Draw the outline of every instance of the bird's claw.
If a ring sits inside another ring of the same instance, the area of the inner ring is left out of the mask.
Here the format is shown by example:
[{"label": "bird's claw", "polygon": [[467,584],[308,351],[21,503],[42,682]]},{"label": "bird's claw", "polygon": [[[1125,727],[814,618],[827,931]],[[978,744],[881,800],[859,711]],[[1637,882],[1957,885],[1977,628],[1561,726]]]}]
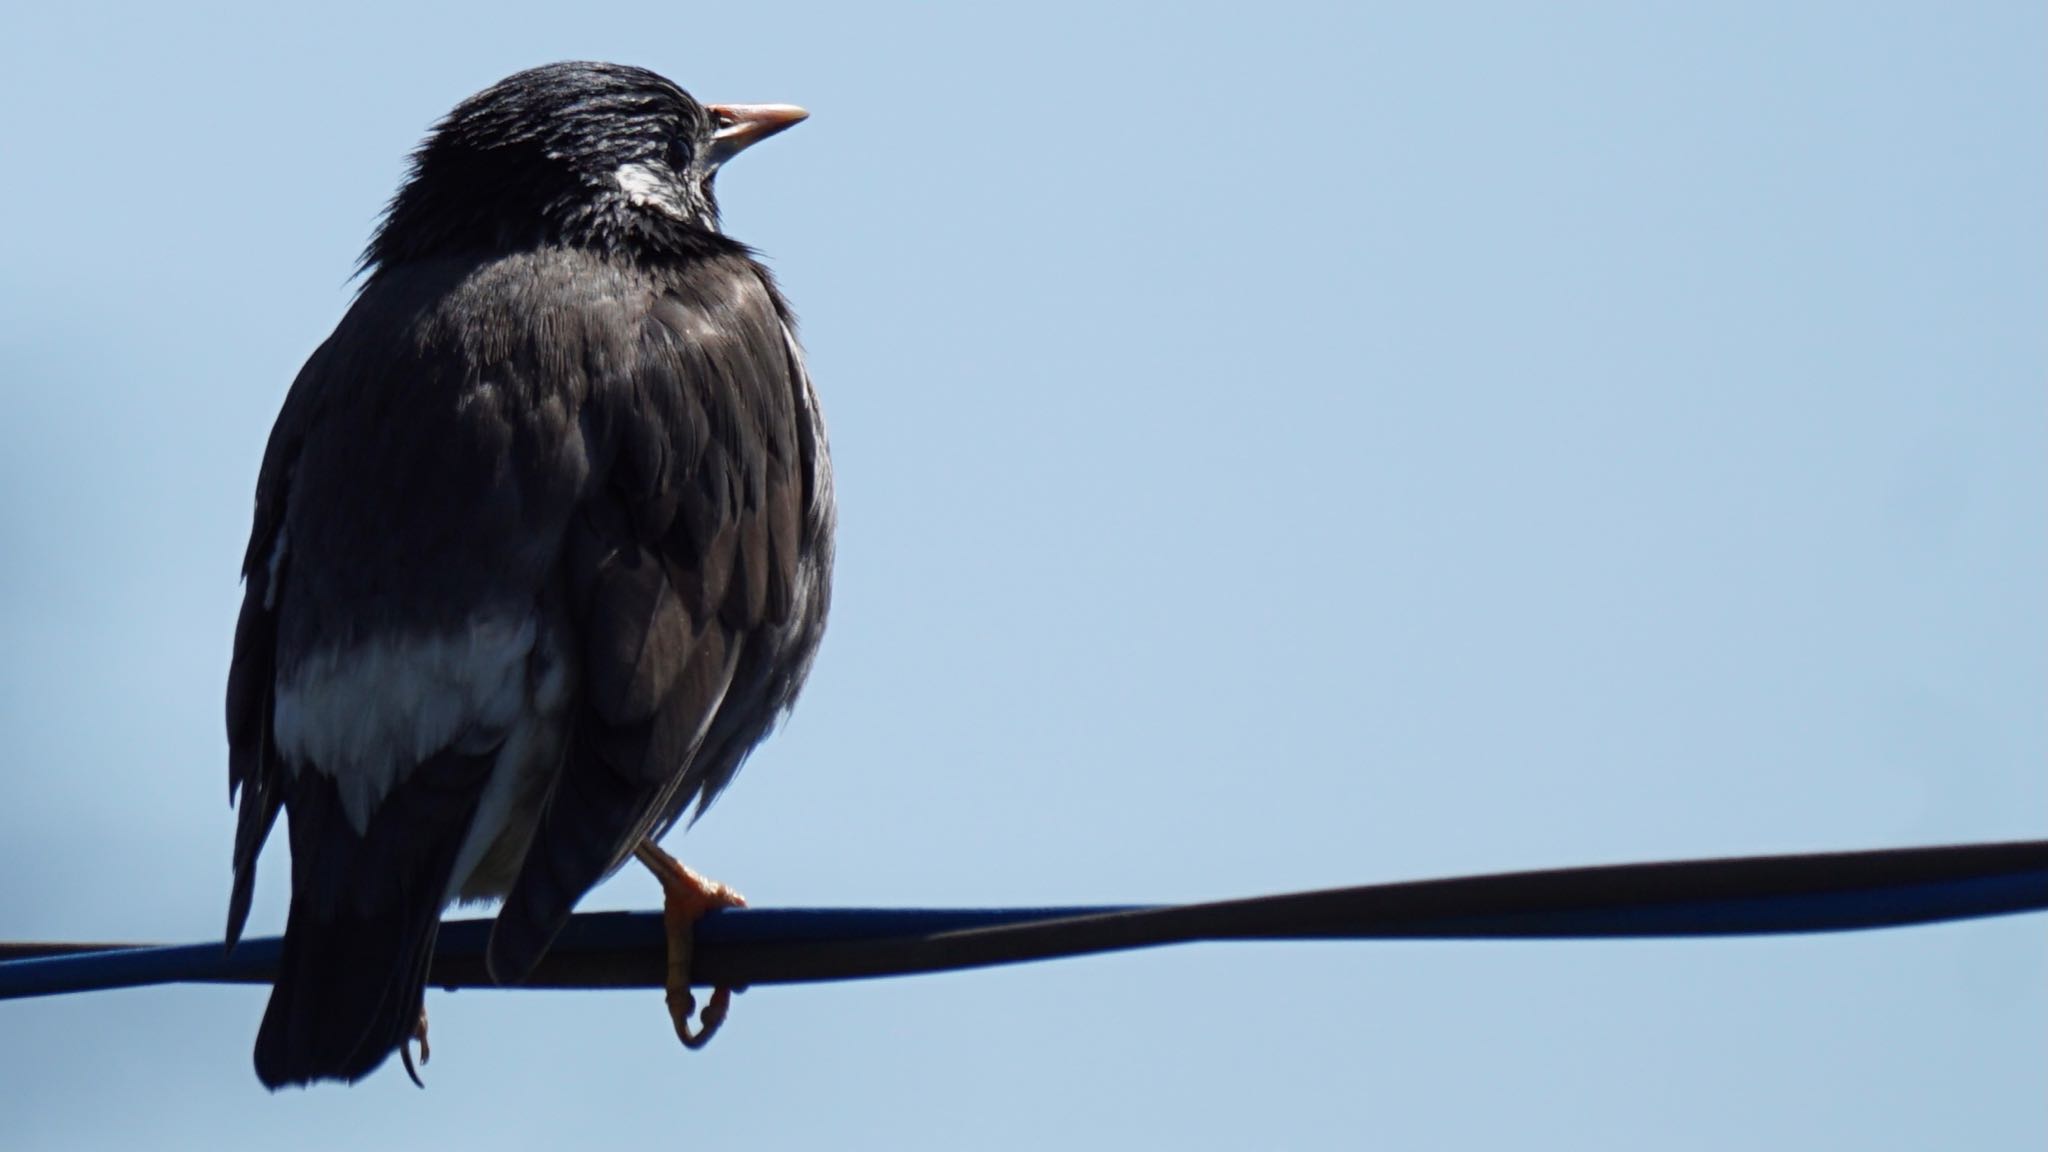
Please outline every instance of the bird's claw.
[{"label": "bird's claw", "polygon": [[686,988],[678,995],[672,992],[668,1001],[669,1009],[678,1039],[687,1049],[696,1050],[703,1048],[717,1032],[728,1014],[733,988],[717,987],[698,1018],[698,1025],[693,1031],[690,1020],[697,1008],[694,995]]},{"label": "bird's claw", "polygon": [[726,1019],[734,991],[744,990],[722,986],[715,988],[700,1016],[691,986],[695,923],[710,911],[724,907],[745,907],[745,899],[726,885],[707,879],[686,867],[651,842],[643,842],[635,854],[656,876],[664,890],[664,922],[667,938],[666,1003],[678,1039],[687,1049],[698,1050],[707,1044]]},{"label": "bird's claw", "polygon": [[424,1067],[430,1060],[431,1049],[428,1039],[428,1024],[426,1011],[422,1006],[414,1033],[406,1041],[402,1041],[399,1047],[402,1065],[408,1076],[417,1087],[424,1089],[425,1085],[415,1066],[411,1048],[412,1042],[417,1042],[419,1048],[418,1065]]}]

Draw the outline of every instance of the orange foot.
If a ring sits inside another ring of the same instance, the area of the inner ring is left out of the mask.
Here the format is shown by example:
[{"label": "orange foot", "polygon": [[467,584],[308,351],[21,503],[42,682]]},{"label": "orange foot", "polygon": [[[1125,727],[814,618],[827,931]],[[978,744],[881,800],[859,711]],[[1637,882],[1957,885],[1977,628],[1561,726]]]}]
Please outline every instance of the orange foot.
[{"label": "orange foot", "polygon": [[424,1067],[430,1060],[430,1046],[428,1042],[428,1022],[426,1010],[422,1004],[415,1031],[409,1040],[400,1044],[399,1049],[404,1070],[415,1085],[423,1089],[425,1084],[416,1069],[411,1051],[411,1042],[416,1041],[419,1046],[418,1064]]},{"label": "orange foot", "polygon": [[716,987],[694,1031],[690,1021],[697,1008],[690,986],[696,921],[709,912],[722,907],[744,907],[746,902],[738,893],[687,868],[649,840],[635,848],[635,855],[655,876],[664,890],[664,920],[667,940],[666,1001],[677,1036],[686,1048],[697,1049],[706,1045],[726,1018],[734,988]]}]

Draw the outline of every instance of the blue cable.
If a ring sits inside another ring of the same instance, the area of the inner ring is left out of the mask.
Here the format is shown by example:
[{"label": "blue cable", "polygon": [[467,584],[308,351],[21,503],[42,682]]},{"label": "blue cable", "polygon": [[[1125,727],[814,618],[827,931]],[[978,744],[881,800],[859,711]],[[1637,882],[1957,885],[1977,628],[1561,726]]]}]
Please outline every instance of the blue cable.
[{"label": "blue cable", "polygon": [[[732,909],[710,913],[698,925],[693,981],[706,986],[812,982],[930,972],[1207,940],[1414,940],[1652,938],[1806,933],[1891,927],[2048,910],[2048,840],[2016,843],[1607,866],[1378,885],[1201,904],[983,909]],[[0,999],[181,982],[268,983],[280,958],[281,940],[248,939],[229,954],[218,944],[163,946],[0,944],[0,972]],[[659,913],[585,913],[573,917],[525,988],[661,987],[666,939]],[[482,966],[491,921],[472,918],[442,925],[431,982],[446,988],[492,986]]]}]

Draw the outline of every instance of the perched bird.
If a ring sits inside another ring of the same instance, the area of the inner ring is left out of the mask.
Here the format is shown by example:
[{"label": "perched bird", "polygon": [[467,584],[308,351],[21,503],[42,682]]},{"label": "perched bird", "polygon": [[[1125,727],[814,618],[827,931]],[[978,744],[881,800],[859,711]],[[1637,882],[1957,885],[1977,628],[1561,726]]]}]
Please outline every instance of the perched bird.
[{"label": "perched bird", "polygon": [[807,115],[791,105],[705,105],[654,72],[605,63],[561,63],[516,74],[463,102],[431,130],[363,255],[360,295],[290,387],[261,465],[227,694],[231,798],[241,793],[226,943],[232,949],[246,922],[259,852],[281,809],[288,815],[293,889],[281,965],[255,1045],[255,1071],[268,1087],[364,1077],[416,1035],[425,1054],[423,990],[441,913],[453,901],[501,898],[487,957],[494,979],[517,983],[531,971],[584,893],[636,854],[662,879],[670,929],[670,1008],[678,1034],[695,1046],[724,1016],[722,988],[692,1031],[687,950],[693,918],[737,896],[679,866],[654,844],[692,805],[701,814],[798,694],[823,635],[829,598],[834,508],[824,426],[789,309],[766,268],[721,231],[712,182],[722,162]]}]

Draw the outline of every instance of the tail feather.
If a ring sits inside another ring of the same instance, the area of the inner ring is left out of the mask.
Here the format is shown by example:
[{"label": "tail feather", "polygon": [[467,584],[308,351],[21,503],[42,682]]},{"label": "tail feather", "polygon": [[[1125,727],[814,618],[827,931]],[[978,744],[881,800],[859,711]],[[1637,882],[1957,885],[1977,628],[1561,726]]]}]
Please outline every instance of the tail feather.
[{"label": "tail feather", "polygon": [[296,911],[289,917],[281,967],[258,1036],[253,1060],[260,1080],[271,1089],[326,1079],[354,1082],[375,1070],[413,1032],[423,1003],[424,981],[438,927],[438,902],[426,906],[380,917],[343,916],[322,920]]},{"label": "tail feather", "polygon": [[334,781],[315,770],[301,769],[291,783],[287,804],[294,866],[293,895],[279,971],[253,1053],[257,1075],[271,1089],[323,1080],[356,1081],[373,1071],[415,1032],[453,862],[474,813],[493,758],[442,752],[420,766],[378,806],[365,833],[358,835],[344,813]]}]

